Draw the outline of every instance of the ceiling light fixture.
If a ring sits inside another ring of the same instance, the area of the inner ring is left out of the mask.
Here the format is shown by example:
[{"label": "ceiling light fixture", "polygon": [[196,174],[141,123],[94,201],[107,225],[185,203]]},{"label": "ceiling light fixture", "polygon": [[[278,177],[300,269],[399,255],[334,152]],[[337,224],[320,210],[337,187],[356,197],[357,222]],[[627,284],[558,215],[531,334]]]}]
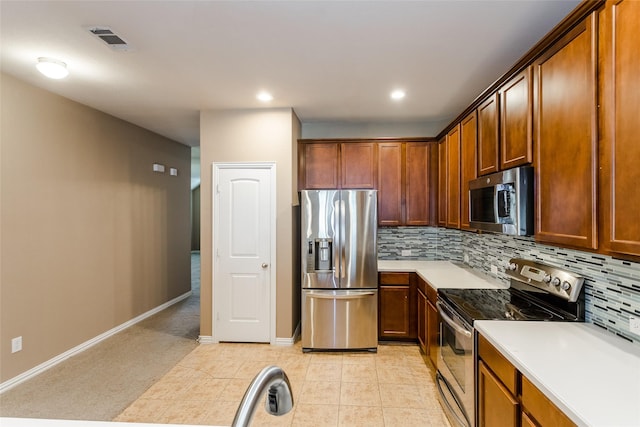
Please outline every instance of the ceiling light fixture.
[{"label": "ceiling light fixture", "polygon": [[259,100],[263,102],[268,102],[273,100],[273,96],[270,93],[266,92],[261,92],[257,94],[256,98]]},{"label": "ceiling light fixture", "polygon": [[391,93],[390,97],[394,100],[398,100],[403,99],[406,95],[406,93],[402,90],[395,90]]},{"label": "ceiling light fixture", "polygon": [[66,77],[69,73],[67,66],[64,62],[50,58],[40,57],[36,66],[36,67],[41,73],[47,77],[54,79],[61,79]]}]

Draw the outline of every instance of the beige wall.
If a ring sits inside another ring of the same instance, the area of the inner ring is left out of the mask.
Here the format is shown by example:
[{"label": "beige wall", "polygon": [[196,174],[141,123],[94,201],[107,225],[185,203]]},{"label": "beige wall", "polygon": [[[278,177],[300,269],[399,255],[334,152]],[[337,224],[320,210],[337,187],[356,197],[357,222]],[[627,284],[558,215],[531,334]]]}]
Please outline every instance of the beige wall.
[{"label": "beige wall", "polygon": [[[0,380],[4,382],[98,335],[190,290],[190,151],[187,147],[111,116],[24,83],[3,73],[0,77],[1,204],[0,341]],[[154,161],[180,169],[178,178],[151,172]],[[23,351],[11,355],[11,338],[23,336]]]},{"label": "beige wall", "polygon": [[295,265],[294,248],[294,213],[297,202],[296,190],[297,180],[297,170],[294,166],[297,162],[297,141],[300,129],[299,122],[291,108],[263,110],[204,111],[200,114],[201,140],[200,146],[201,154],[201,336],[212,336],[212,196],[212,162],[259,162],[272,161],[276,163],[276,204],[277,216],[276,220],[277,234],[276,337],[281,338],[291,338],[298,320],[294,315],[296,308],[292,303],[298,278],[294,276]]}]

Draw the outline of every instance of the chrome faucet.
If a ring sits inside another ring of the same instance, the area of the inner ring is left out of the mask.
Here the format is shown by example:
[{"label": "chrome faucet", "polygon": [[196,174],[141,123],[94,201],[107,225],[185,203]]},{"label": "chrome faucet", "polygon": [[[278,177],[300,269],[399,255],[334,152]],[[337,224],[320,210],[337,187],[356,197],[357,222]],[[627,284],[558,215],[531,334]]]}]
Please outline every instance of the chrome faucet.
[{"label": "chrome faucet", "polygon": [[268,366],[263,369],[254,379],[245,393],[232,423],[232,427],[246,427],[250,425],[256,409],[263,394],[267,391],[267,397],[265,400],[265,409],[269,414],[279,416],[288,413],[293,407],[293,400],[290,383],[288,377],[282,369],[276,366]]}]

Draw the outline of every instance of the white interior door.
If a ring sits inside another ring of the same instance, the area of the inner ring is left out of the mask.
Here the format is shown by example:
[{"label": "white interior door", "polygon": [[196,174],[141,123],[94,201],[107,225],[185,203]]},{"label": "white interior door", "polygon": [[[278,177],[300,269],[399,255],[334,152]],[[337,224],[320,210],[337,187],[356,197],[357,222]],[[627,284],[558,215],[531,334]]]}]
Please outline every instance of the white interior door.
[{"label": "white interior door", "polygon": [[213,288],[213,335],[215,341],[254,342],[270,342],[274,340],[274,311],[275,291],[272,287],[275,283],[275,165],[271,163],[242,165],[214,163],[213,198],[214,202],[213,253],[214,261]]}]

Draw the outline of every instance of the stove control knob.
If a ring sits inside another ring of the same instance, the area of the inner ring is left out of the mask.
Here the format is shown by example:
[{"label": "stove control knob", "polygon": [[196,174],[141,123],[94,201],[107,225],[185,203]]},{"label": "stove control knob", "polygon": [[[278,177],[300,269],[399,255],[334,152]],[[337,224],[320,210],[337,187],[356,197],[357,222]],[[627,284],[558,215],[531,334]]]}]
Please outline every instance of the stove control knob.
[{"label": "stove control knob", "polygon": [[508,270],[515,271],[517,268],[518,267],[516,263],[507,263],[507,266],[506,266]]},{"label": "stove control knob", "polygon": [[561,289],[568,292],[571,288],[571,284],[567,281],[563,281],[561,285]]},{"label": "stove control knob", "polygon": [[552,278],[552,276],[548,274],[545,274],[544,279],[543,277],[543,282],[546,283],[550,283]]},{"label": "stove control knob", "polygon": [[551,284],[554,286],[558,287],[560,284],[561,283],[559,278],[558,277],[554,277],[551,281]]}]

